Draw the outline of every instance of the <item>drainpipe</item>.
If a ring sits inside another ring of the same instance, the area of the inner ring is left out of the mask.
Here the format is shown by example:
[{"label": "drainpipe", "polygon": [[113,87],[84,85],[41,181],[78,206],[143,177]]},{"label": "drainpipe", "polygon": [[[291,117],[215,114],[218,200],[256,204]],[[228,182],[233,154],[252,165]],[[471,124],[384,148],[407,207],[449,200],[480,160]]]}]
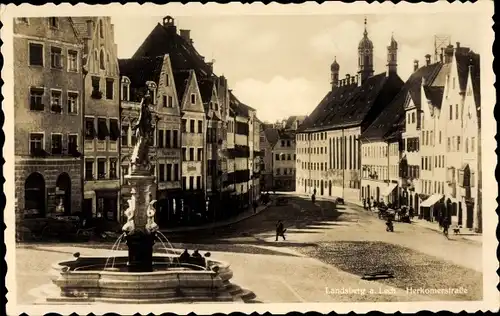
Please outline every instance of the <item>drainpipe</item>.
[{"label": "drainpipe", "polygon": [[[84,211],[85,191],[84,187],[85,183],[85,168],[84,170],[85,162],[85,156],[84,152],[85,150],[84,146],[85,142],[85,121],[86,89],[85,91],[86,86],[85,83],[88,72],[86,68],[82,65],[82,94],[81,101],[82,99],[81,112],[81,136],[79,141],[81,146],[81,158],[80,156],[81,162],[80,166],[81,174],[81,181],[80,179],[81,187],[81,208],[82,216]],[[83,58],[82,61],[83,63]],[[92,209],[91,212],[92,214]]]}]

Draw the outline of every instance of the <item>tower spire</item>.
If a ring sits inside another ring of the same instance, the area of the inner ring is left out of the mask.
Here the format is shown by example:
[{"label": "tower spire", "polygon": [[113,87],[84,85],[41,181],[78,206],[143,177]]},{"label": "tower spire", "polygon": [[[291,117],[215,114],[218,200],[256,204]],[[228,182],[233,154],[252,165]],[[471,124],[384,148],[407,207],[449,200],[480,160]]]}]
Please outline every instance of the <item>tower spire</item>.
[{"label": "tower spire", "polygon": [[367,37],[368,34],[367,29],[367,19],[365,15],[364,24],[364,37]]}]

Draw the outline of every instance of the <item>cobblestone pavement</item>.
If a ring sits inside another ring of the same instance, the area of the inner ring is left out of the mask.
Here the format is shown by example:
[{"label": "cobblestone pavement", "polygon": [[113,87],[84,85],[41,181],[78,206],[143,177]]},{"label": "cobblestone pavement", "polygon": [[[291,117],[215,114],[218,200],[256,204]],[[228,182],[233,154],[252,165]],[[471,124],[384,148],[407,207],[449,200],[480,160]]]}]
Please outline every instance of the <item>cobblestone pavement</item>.
[{"label": "cobblestone pavement", "polygon": [[[458,239],[447,239],[439,233],[411,224],[395,223],[395,233],[386,233],[384,223],[358,206],[348,205],[335,208],[330,201],[317,201],[313,206],[312,201],[290,197],[288,206],[273,207],[241,222],[225,227],[193,232],[171,234],[167,235],[174,248],[207,251],[212,252],[214,258],[229,262],[234,272],[234,281],[257,294],[256,302],[316,302],[450,300],[480,299],[482,295],[482,248],[480,244]],[[17,247],[17,279],[19,288],[31,288],[49,282],[46,272],[54,262],[68,258],[73,251],[80,251],[84,255],[109,255],[112,244],[107,243],[59,244],[22,244]],[[467,293],[448,295],[408,295],[407,288],[444,289],[466,288]],[[387,269],[394,274],[394,278],[375,281],[361,280],[364,273]],[[287,228],[286,241],[275,241],[275,225],[277,220],[282,220]],[[18,291],[18,300],[28,303],[33,300],[28,291]],[[359,289],[357,293],[347,293],[332,295],[333,291],[341,289]],[[158,243],[155,249],[159,252],[165,251],[163,245]],[[373,290],[374,294],[368,295],[358,292]],[[124,244],[119,249],[126,249]]]}]

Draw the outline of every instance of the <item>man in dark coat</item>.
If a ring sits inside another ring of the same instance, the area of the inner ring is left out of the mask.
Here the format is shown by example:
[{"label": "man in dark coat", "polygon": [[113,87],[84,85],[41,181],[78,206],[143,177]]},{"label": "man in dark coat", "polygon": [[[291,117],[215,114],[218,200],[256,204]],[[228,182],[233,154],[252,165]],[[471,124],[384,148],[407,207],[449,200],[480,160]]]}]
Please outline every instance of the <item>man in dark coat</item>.
[{"label": "man in dark coat", "polygon": [[281,220],[279,220],[276,225],[276,241],[278,241],[278,237],[280,236],[284,239],[282,240],[286,240],[284,235],[286,231],[286,229],[284,229],[284,226]]}]

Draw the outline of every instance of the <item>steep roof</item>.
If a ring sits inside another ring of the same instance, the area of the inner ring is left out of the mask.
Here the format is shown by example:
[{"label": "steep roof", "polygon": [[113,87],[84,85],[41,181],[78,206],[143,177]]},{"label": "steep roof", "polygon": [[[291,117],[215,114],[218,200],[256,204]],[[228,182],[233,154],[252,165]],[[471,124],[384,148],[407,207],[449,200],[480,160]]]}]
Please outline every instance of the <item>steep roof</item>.
[{"label": "steep roof", "polygon": [[460,47],[462,48],[456,50],[455,55],[456,60],[457,68],[458,79],[461,91],[465,91],[467,86],[467,81],[469,77],[469,73],[471,75],[475,101],[478,106],[480,105],[480,55],[475,53],[469,49],[464,47]]},{"label": "steep roof", "polygon": [[159,57],[148,58],[150,57],[131,59],[119,59],[118,63],[121,76],[126,76],[131,80],[130,87],[131,101],[138,101],[137,98],[141,98],[140,94],[146,90],[146,81],[152,81],[158,84],[163,64],[163,56],[157,56]]},{"label": "steep roof", "polygon": [[444,87],[440,86],[424,86],[424,92],[426,96],[427,100],[429,100],[432,105],[433,106],[439,109],[441,109],[442,102],[444,93]]},{"label": "steep roof", "polygon": [[198,80],[198,84],[200,91],[202,99],[203,105],[204,103],[205,110],[208,110],[208,104],[210,101],[212,96],[214,83],[212,80],[204,79],[200,79],[202,80]]},{"label": "steep roof", "polygon": [[93,21],[95,24],[99,18],[95,16],[78,16],[76,17],[70,17],[73,22],[76,31],[79,37],[83,39],[83,38],[87,37],[87,21]]},{"label": "steep roof", "polygon": [[291,131],[279,130],[278,129],[279,139],[282,140],[294,140],[295,138],[295,133]]},{"label": "steep roof", "polygon": [[443,65],[442,63],[438,62],[439,63],[434,63],[427,66],[427,65],[420,68],[411,76],[417,75],[418,84],[411,85],[409,88],[409,93],[415,106],[420,109],[421,107],[421,102],[422,98],[421,91],[422,79],[424,82],[424,86],[432,86],[437,79]]},{"label": "steep roof", "polygon": [[192,69],[196,72],[197,78],[211,77],[212,73],[212,68],[205,62],[203,57],[199,54],[193,45],[177,33],[176,27],[163,25],[159,23],[156,26],[146,38],[133,56],[132,58],[158,56],[168,54],[170,55],[172,67],[176,70],[183,70]]},{"label": "steep roof", "polygon": [[280,137],[278,130],[274,128],[266,128],[268,129],[264,129],[264,134],[268,143],[273,147],[278,141]]},{"label": "steep roof", "polygon": [[[361,139],[362,142],[378,140],[382,140],[385,138],[395,138],[401,133],[404,126],[405,114],[405,104],[409,93],[413,95],[420,95],[420,91],[423,77],[428,84],[431,84],[436,74],[436,69],[439,69],[441,64],[437,63],[426,66],[420,68],[409,77],[398,94],[394,98],[383,110],[367,128],[362,132]],[[433,98],[439,99],[439,93],[441,93],[441,100],[443,91],[442,87],[434,87],[424,86],[424,89],[430,92]]]},{"label": "steep roof", "polygon": [[179,102],[182,102],[186,89],[187,85],[189,84],[189,80],[191,75],[191,71],[187,71],[183,70],[185,71],[174,71],[173,73],[175,85],[177,93],[179,100]]},{"label": "steep roof", "polygon": [[385,72],[369,78],[359,86],[355,83],[353,83],[338,87],[328,93],[301,126],[300,131],[315,131],[338,128],[343,128],[371,123],[376,116],[392,99],[399,91],[404,83],[397,75],[386,76]]}]

